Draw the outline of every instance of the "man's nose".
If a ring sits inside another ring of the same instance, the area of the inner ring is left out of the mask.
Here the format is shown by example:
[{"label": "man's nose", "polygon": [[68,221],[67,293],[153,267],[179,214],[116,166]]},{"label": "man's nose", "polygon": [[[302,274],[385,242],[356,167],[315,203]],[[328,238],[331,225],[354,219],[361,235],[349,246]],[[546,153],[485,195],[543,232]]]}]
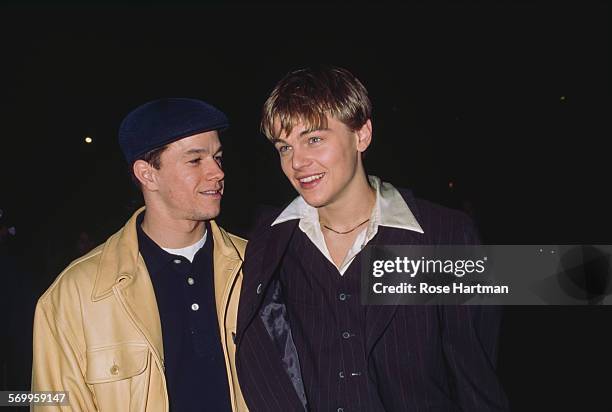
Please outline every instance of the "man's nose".
[{"label": "man's nose", "polygon": [[297,170],[309,165],[311,162],[310,158],[307,155],[303,150],[294,148],[293,150],[292,157],[292,169]]},{"label": "man's nose", "polygon": [[213,159],[212,164],[208,169],[207,172],[207,176],[209,180],[213,180],[220,181],[224,179],[224,174],[223,170],[221,166],[217,161]]}]

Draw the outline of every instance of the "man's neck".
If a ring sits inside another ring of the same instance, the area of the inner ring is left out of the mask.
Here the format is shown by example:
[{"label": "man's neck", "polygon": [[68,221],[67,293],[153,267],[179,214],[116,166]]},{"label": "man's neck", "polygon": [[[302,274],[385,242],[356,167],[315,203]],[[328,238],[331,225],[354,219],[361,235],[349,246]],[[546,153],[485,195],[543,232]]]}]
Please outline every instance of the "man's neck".
[{"label": "man's neck", "polygon": [[203,237],[206,229],[205,221],[197,221],[173,219],[161,216],[153,210],[146,209],[141,228],[156,244],[163,248],[178,249],[193,245]]},{"label": "man's neck", "polygon": [[338,199],[331,203],[318,209],[319,219],[322,223],[331,227],[336,230],[341,231],[350,230],[357,224],[369,218],[375,203],[376,195],[375,190],[370,186],[365,173],[362,173],[346,188]]}]

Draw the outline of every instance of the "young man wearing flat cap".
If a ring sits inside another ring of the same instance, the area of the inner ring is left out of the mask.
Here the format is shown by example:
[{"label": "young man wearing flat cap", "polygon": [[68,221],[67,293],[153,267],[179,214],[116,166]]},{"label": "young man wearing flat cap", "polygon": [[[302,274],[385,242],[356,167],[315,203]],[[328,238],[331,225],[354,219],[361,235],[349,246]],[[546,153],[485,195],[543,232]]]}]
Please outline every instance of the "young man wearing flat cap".
[{"label": "young man wearing flat cap", "polygon": [[123,228],[94,250],[70,264],[38,301],[34,323],[33,391],[65,391],[69,393],[70,411],[241,411],[246,409],[236,378],[233,343],[241,278],[242,259],[246,241],[224,231],[212,220],[219,214],[224,185],[224,175],[221,162],[222,152],[218,132],[228,127],[228,120],[222,112],[207,103],[195,99],[171,98],[149,102],[130,112],[120,125],[119,143],[143,195],[145,206],[136,212]]},{"label": "young man wearing flat cap", "polygon": [[366,175],[362,158],[372,139],[371,105],[365,86],[349,72],[340,68],[322,67],[291,72],[277,84],[264,104],[262,129],[279,153],[281,169],[300,195],[283,210],[262,219],[250,239],[246,254],[238,321],[236,362],[241,388],[251,411],[289,410],[332,411],[507,411],[507,403],[495,371],[500,314],[497,308],[468,306],[405,306],[395,305],[365,306],[360,303],[362,249],[368,244],[393,245],[471,244],[478,241],[473,224],[465,214],[417,199],[408,190],[398,189],[374,176]]}]

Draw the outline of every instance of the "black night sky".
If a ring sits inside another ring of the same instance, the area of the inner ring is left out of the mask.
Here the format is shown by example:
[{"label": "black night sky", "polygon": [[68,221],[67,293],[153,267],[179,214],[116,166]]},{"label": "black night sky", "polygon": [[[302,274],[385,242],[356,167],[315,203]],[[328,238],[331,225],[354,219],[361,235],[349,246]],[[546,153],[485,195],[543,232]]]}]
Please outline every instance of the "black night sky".
[{"label": "black night sky", "polygon": [[[141,201],[131,183],[115,137],[120,121],[132,108],[157,97],[194,97],[209,101],[227,113],[233,125],[223,137],[226,185],[221,222],[228,230],[245,236],[259,205],[284,205],[295,193],[282,175],[275,152],[259,131],[260,108],[275,82],[292,69],[322,63],[347,67],[367,86],[374,106],[374,142],[366,156],[367,171],[401,187],[411,187],[419,197],[471,212],[488,244],[611,244],[612,240],[609,158],[606,142],[610,137],[610,8],[604,1],[563,3],[527,1],[419,2],[409,6],[389,3],[277,4],[238,3],[154,5],[0,5],[2,136],[0,150],[0,207],[10,213],[18,231],[18,252],[29,259],[38,295],[73,257],[78,233],[86,230],[97,245],[118,229]],[[610,404],[609,379],[599,380],[612,366],[612,337],[607,337],[612,313],[605,308],[509,308],[503,327],[498,370],[514,410],[602,410]]]}]

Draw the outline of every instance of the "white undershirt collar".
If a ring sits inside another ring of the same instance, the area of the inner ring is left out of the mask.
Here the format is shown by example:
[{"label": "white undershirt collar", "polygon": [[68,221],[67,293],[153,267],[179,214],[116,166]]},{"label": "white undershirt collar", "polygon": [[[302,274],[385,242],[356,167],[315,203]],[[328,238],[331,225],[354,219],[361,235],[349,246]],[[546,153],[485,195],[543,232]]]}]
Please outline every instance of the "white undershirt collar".
[{"label": "white undershirt collar", "polygon": [[207,237],[207,230],[205,230],[203,237],[198,241],[192,245],[182,248],[177,249],[165,248],[161,248],[171,254],[182,256],[192,262],[195,255],[204,245],[206,241]]}]

